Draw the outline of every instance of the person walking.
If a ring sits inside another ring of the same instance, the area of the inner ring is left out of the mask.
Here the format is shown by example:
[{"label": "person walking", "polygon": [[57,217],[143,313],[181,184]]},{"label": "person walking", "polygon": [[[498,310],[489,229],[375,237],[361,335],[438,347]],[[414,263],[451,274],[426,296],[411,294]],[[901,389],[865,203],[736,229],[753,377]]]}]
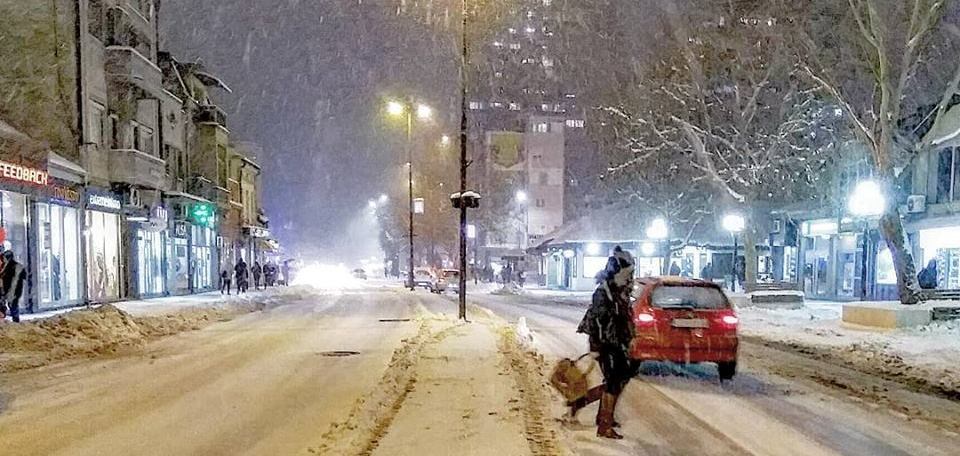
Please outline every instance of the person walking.
[{"label": "person walking", "polygon": [[235,266],[234,271],[235,275],[235,279],[237,283],[237,290],[238,294],[245,293],[248,287],[248,273],[249,275],[248,267],[242,257]]},{"label": "person walking", "polygon": [[255,261],[251,269],[251,273],[253,277],[255,288],[255,290],[259,290],[260,288],[261,277],[263,272],[263,270],[259,262]]},{"label": "person walking", "polygon": [[923,268],[918,275],[918,283],[921,289],[937,289],[939,277],[938,268],[938,264],[936,259],[931,259],[926,267]]},{"label": "person walking", "polygon": [[220,287],[220,291],[223,295],[225,291],[227,295],[231,295],[231,276],[232,278],[231,271],[225,266],[220,273],[220,281],[221,279]]},{"label": "person walking", "polygon": [[2,261],[2,265],[0,265],[0,297],[0,312],[4,319],[8,311],[14,323],[20,323],[20,313],[19,302],[22,296],[24,283],[26,275],[23,266],[15,260],[14,252],[11,250],[5,250],[0,255],[0,261]]},{"label": "person walking", "polygon": [[630,294],[632,290],[635,262],[630,253],[617,246],[608,261],[600,282],[592,297],[592,302],[576,331],[589,335],[590,351],[595,353],[603,375],[604,383],[589,390],[585,396],[568,402],[571,416],[575,417],[577,412],[591,403],[600,400],[600,406],[596,419],[598,437],[621,440],[623,436],[616,432],[615,427],[619,426],[615,419],[615,408],[620,395],[626,385],[636,372],[636,364],[629,359],[628,352],[634,331],[631,321]]}]

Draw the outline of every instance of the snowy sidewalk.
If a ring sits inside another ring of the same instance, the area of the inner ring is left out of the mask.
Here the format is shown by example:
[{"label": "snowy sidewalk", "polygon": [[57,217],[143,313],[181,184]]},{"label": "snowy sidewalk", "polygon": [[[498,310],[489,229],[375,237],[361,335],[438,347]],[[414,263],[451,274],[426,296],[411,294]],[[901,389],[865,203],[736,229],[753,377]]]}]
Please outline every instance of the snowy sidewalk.
[{"label": "snowy sidewalk", "polygon": [[[114,302],[109,304],[125,312],[135,315],[154,315],[177,311],[181,309],[244,302],[256,297],[263,297],[278,293],[287,288],[273,287],[268,289],[253,291],[243,295],[222,295],[217,291],[213,291],[190,295],[173,296],[136,300]],[[21,314],[21,320],[25,322],[30,321],[50,318],[59,315],[79,310],[87,309],[86,305],[35,313]],[[94,304],[89,308],[97,308],[104,304]],[[9,315],[6,320],[9,322]]]}]

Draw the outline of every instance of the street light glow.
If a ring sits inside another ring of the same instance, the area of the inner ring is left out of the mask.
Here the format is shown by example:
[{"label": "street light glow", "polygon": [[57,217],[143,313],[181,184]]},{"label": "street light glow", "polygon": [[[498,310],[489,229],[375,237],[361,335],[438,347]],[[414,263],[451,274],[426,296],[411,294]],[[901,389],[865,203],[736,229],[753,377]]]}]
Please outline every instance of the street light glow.
[{"label": "street light glow", "polygon": [[653,255],[656,251],[656,247],[654,243],[650,242],[644,242],[641,246],[641,252],[644,256],[648,257]]},{"label": "street light glow", "polygon": [[433,109],[428,106],[421,104],[417,106],[417,117],[422,120],[427,120],[432,117]]},{"label": "street light glow", "polygon": [[858,183],[853,192],[848,203],[848,207],[851,213],[860,217],[876,216],[883,213],[886,201],[880,186],[876,181],[870,180],[866,180]]},{"label": "street light glow", "polygon": [[377,207],[377,203],[376,201],[371,199],[370,201],[369,199],[368,205],[370,209],[376,209]]},{"label": "street light glow", "polygon": [[406,107],[402,103],[395,101],[389,101],[387,104],[387,113],[392,116],[398,116],[403,115],[406,111]]},{"label": "street light glow", "polygon": [[667,238],[669,234],[669,229],[665,219],[661,218],[655,218],[648,227],[646,231],[647,237],[654,239],[661,240]]},{"label": "street light glow", "polygon": [[741,215],[737,214],[728,214],[723,217],[722,221],[722,225],[724,229],[733,233],[738,233],[744,230],[745,226],[745,219]]},{"label": "street light glow", "polygon": [[384,204],[388,202],[389,200],[389,199],[388,195],[384,194],[381,194],[379,197],[379,202],[380,204]]},{"label": "street light glow", "polygon": [[528,196],[526,192],[522,190],[518,190],[516,194],[515,198],[517,202],[523,204],[527,202],[528,198]]},{"label": "street light glow", "polygon": [[449,145],[451,141],[450,137],[447,135],[443,135],[441,138],[441,145],[445,147]]}]

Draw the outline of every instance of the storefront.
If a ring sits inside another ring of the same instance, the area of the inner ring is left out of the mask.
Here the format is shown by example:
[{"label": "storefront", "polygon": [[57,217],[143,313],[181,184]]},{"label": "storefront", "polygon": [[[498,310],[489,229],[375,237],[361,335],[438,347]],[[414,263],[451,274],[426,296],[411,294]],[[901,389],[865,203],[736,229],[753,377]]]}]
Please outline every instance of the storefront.
[{"label": "storefront", "polygon": [[34,234],[36,241],[34,294],[39,311],[79,304],[83,301],[83,280],[81,254],[81,211],[79,207],[82,200],[82,186],[50,178],[50,183],[46,189],[46,194],[34,203]]},{"label": "storefront", "polygon": [[122,261],[120,221],[121,200],[109,191],[88,189],[87,192],[85,217],[83,234],[86,246],[87,299],[94,303],[117,301],[121,298]]},{"label": "storefront", "polygon": [[166,253],[167,237],[167,211],[163,206],[157,205],[150,211],[150,215],[145,217],[135,216],[126,218],[131,224],[133,254],[134,278],[138,297],[145,297],[160,296],[167,293],[166,267],[167,261]]},{"label": "storefront", "polygon": [[938,273],[937,288],[944,289],[960,289],[960,226],[948,226],[936,228],[924,229],[919,230],[917,238],[919,251],[918,258],[918,270],[934,260],[936,261]]},{"label": "storefront", "polygon": [[193,284],[195,292],[214,288],[214,246],[216,242],[216,233],[213,228],[197,225],[191,225],[192,232],[191,237],[192,244],[191,249],[193,264]]},{"label": "storefront", "polygon": [[190,280],[191,280],[190,261],[191,261],[189,241],[190,231],[190,224],[185,221],[173,221],[173,230],[167,241],[168,247],[167,255],[169,259],[169,279],[170,289],[172,294],[186,294],[192,292]]}]

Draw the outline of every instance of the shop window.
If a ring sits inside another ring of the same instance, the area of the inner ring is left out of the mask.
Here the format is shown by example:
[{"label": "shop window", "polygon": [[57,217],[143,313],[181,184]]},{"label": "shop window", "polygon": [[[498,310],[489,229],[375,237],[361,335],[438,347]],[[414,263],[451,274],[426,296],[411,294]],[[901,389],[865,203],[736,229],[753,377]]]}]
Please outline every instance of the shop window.
[{"label": "shop window", "polygon": [[138,257],[137,268],[138,289],[141,296],[159,295],[165,291],[164,282],[163,258],[164,250],[163,233],[139,229],[137,233],[137,241],[136,245]]},{"label": "shop window", "polygon": [[17,260],[25,264],[27,256],[27,205],[25,195],[4,191],[0,191],[0,224],[5,232],[6,238],[2,245],[2,250],[12,250]]},{"label": "shop window", "polygon": [[956,148],[950,148],[940,151],[939,156],[937,172],[937,203],[945,203],[960,200],[960,151]]},{"label": "shop window", "polygon": [[115,214],[96,211],[86,211],[86,226],[83,233],[87,242],[87,286],[89,299],[93,302],[105,302],[120,299],[120,224],[119,215]]},{"label": "shop window", "polygon": [[57,307],[80,301],[80,250],[78,209],[45,203],[37,203],[37,224],[38,266],[39,276],[35,286],[39,289],[40,307]]}]

